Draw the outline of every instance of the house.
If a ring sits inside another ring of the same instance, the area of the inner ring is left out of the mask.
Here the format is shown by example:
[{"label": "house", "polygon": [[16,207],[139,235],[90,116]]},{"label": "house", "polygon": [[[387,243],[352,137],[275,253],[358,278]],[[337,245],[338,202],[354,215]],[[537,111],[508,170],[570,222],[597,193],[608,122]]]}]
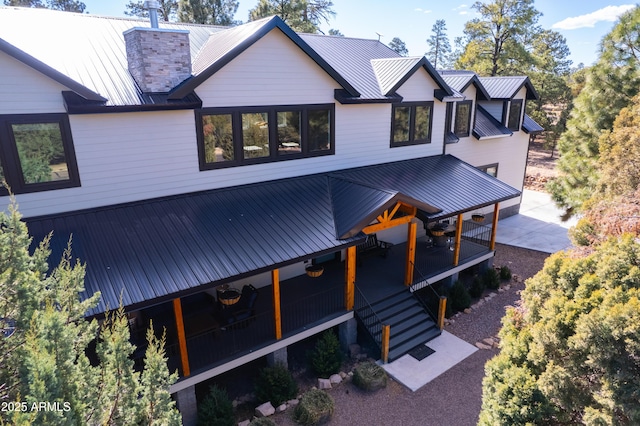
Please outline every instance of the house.
[{"label": "house", "polygon": [[[528,78],[480,78],[471,73],[438,73],[424,57],[401,57],[378,41],[294,33],[278,16],[230,28],[164,22],[157,29],[145,21],[0,6],[0,166],[36,242],[53,230],[52,257],[58,258],[72,235],[74,255],[87,264],[86,295],[101,291],[101,303],[88,314],[98,318],[121,300],[130,317],[133,339],[153,319],[156,327],[167,327],[169,364],[180,371],[180,380],[171,388],[186,419],[194,411],[195,385],[262,356],[286,362],[286,346],[336,326],[345,345],[355,340],[357,321],[396,358],[440,333],[436,323],[415,296],[438,281],[453,280],[463,269],[492,262],[498,214],[516,212],[523,183],[529,133],[541,130],[524,112],[525,101],[537,96]],[[380,340],[383,326],[391,325],[389,342]],[[484,224],[470,221],[472,214],[486,213]],[[10,200],[6,191],[0,194],[0,206],[5,209]]]}]

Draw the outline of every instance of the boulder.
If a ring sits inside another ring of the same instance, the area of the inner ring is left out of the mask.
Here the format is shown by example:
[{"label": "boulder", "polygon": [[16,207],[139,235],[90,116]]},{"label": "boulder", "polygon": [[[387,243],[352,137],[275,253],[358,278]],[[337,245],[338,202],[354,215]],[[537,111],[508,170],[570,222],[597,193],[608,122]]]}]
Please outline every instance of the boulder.
[{"label": "boulder", "polygon": [[322,389],[320,390],[326,389],[330,389],[332,388],[331,381],[328,379],[318,378],[318,389]]},{"label": "boulder", "polygon": [[238,426],[248,426],[250,424],[251,420],[243,420],[245,421],[238,422]]},{"label": "boulder", "polygon": [[329,377],[329,380],[332,385],[341,383],[343,379],[341,375],[339,374],[334,374]]},{"label": "boulder", "polygon": [[255,408],[255,416],[258,417],[267,417],[272,415],[275,413],[275,409],[271,403],[272,402],[267,402]]},{"label": "boulder", "polygon": [[287,409],[287,405],[288,404],[284,403],[276,407],[276,412],[279,413],[283,412]]}]

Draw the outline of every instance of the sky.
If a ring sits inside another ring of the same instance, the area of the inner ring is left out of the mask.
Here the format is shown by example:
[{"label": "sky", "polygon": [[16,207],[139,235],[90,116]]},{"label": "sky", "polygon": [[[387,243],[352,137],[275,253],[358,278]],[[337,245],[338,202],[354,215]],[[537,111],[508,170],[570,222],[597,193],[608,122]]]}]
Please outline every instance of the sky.
[{"label": "sky", "polygon": [[[333,0],[336,16],[330,19],[329,23],[321,25],[321,29],[326,33],[330,28],[337,29],[346,36],[371,39],[378,38],[387,45],[395,36],[405,42],[411,56],[423,56],[428,48],[426,41],[436,20],[445,19],[447,31],[452,47],[454,38],[463,35],[464,23],[478,16],[471,7],[474,1],[455,2],[439,0]],[[535,8],[542,13],[539,23],[543,28],[556,30],[565,37],[571,52],[570,58],[574,66],[582,63],[586,66],[591,65],[597,58],[597,50],[602,37],[611,30],[617,17],[634,6],[631,0],[535,0]],[[124,16],[125,6],[129,0],[83,0],[89,13],[111,16]],[[246,22],[248,18],[248,11],[257,4],[258,0],[240,0],[235,19]]]}]

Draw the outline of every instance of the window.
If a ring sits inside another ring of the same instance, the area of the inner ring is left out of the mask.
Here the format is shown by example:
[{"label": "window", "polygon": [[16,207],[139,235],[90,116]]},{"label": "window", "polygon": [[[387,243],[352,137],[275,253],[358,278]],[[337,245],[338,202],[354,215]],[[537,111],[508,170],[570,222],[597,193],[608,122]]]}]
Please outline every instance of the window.
[{"label": "window", "polygon": [[511,100],[509,108],[509,113],[507,126],[509,130],[516,131],[520,131],[520,125],[522,110],[522,100]]},{"label": "window", "polygon": [[492,164],[476,167],[480,170],[488,174],[493,177],[497,178],[498,168],[498,163],[493,163],[495,164]]},{"label": "window", "polygon": [[406,103],[394,105],[392,114],[391,147],[419,144],[430,143],[431,139],[433,102],[422,102],[420,103]]},{"label": "window", "polygon": [[300,106],[228,108],[204,109],[196,112],[200,169],[205,170],[216,168],[333,154],[334,124],[335,105],[330,105],[308,105]]},{"label": "window", "polygon": [[461,101],[456,103],[455,124],[454,130],[454,134],[459,137],[468,137],[470,133],[471,118],[472,108],[472,101]]},{"label": "window", "polygon": [[[1,143],[0,158],[0,178],[5,179],[13,193],[26,193],[80,186],[80,182],[75,157],[68,120],[65,114],[0,115],[0,139]],[[6,193],[6,189],[1,189],[2,193]]]}]

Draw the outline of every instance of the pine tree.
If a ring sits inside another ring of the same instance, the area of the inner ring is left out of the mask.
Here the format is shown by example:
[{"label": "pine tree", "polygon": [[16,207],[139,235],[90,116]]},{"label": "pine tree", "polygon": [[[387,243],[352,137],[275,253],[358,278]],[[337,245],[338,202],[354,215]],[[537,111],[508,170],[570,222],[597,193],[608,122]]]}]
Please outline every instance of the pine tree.
[{"label": "pine tree", "polygon": [[258,4],[249,11],[249,21],[252,21],[273,15],[277,15],[293,29],[298,32],[311,33],[316,33],[320,32],[320,25],[323,21],[328,23],[330,17],[335,16],[335,12],[332,8],[334,3],[330,0],[259,0]]},{"label": "pine tree", "polygon": [[238,8],[239,4],[238,0],[179,0],[178,13],[179,22],[184,22],[213,25],[230,26],[239,23],[234,20],[234,16]]},{"label": "pine tree", "polygon": [[427,58],[436,69],[443,69],[451,67],[451,47],[446,32],[446,24],[445,20],[436,20],[436,22],[432,28],[432,35],[427,40],[427,44],[430,48],[426,53]]},{"label": "pine tree", "polygon": [[[160,12],[161,19],[166,22],[175,21],[178,9],[178,0],[159,0]],[[144,0],[130,0],[126,6],[125,14],[129,16],[134,16],[144,18],[148,18],[149,14],[148,10],[144,9]]]},{"label": "pine tree", "polygon": [[389,44],[389,47],[397,53],[402,56],[407,56],[408,54],[409,53],[405,43],[399,38],[398,37],[394,37]]}]

